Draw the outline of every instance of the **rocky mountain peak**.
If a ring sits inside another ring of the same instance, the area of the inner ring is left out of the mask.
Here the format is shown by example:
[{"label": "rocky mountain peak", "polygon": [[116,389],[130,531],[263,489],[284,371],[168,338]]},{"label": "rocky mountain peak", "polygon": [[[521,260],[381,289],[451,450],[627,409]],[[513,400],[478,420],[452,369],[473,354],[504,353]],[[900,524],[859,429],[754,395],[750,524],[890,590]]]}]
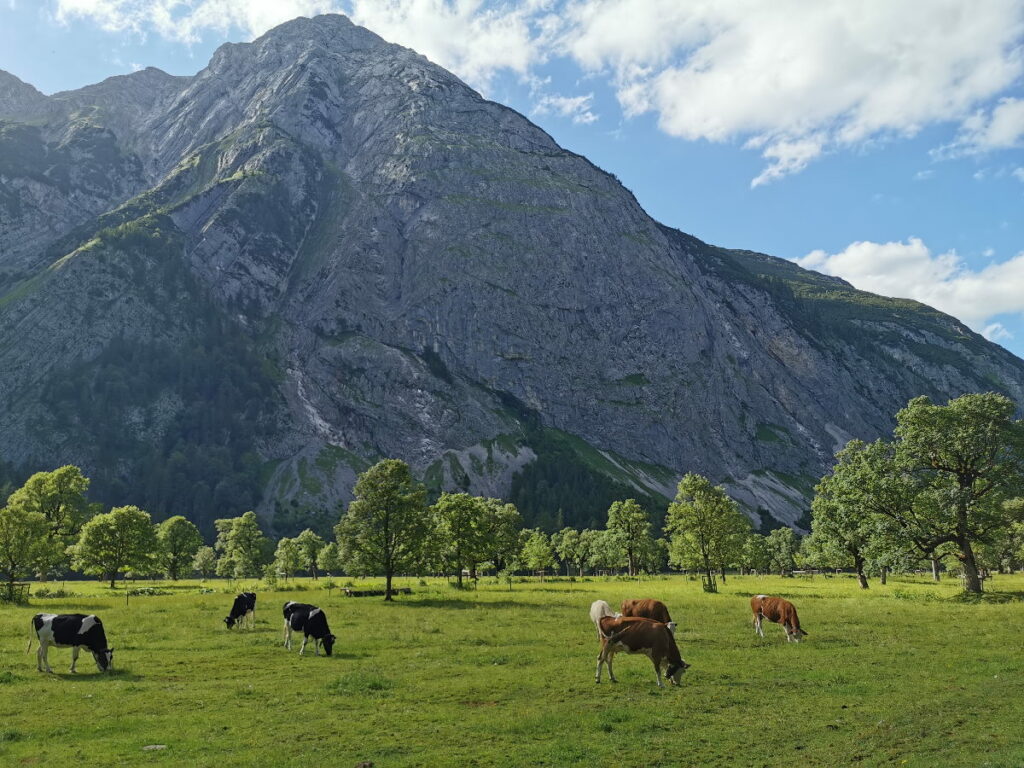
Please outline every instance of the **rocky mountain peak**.
[{"label": "rocky mountain peak", "polygon": [[[615,178],[558,144],[520,113],[484,99],[449,72],[337,15],[289,22],[250,43],[220,47],[206,68],[190,79],[147,70],[47,99],[19,81],[0,80],[18,122],[0,132],[0,156],[19,159],[3,171],[0,200],[0,401],[18,404],[0,413],[0,459],[21,469],[52,459],[85,465],[101,495],[134,500],[160,516],[185,512],[203,523],[254,507],[285,531],[348,498],[357,472],[381,456],[406,458],[431,487],[507,496],[521,505],[531,525],[599,524],[610,500],[634,495],[657,513],[683,472],[698,471],[725,485],[756,522],[800,524],[813,485],[844,441],[889,433],[894,413],[912,397],[996,389],[1024,401],[1024,363],[923,304],[874,296],[768,255],[719,248],[654,222]],[[59,106],[38,126],[39,103]]]},{"label": "rocky mountain peak", "polygon": [[46,96],[32,86],[24,82],[14,75],[0,69],[0,119],[12,116],[22,116],[35,113],[46,104]]}]

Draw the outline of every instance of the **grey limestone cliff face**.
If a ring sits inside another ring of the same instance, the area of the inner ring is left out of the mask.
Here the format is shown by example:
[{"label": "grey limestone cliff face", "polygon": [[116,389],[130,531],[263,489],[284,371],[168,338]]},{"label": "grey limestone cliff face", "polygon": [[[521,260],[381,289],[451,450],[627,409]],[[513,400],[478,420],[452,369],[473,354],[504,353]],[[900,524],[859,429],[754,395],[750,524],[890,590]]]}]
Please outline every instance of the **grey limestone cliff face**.
[{"label": "grey limestone cliff face", "polygon": [[[211,350],[246,348],[246,367],[268,387],[251,419],[263,425],[250,450],[258,456],[258,507],[268,516],[290,507],[324,507],[347,498],[356,473],[379,456],[404,457],[435,486],[506,495],[519,474],[552,458],[551,444],[567,447],[580,466],[655,500],[670,495],[680,474],[696,470],[724,483],[751,513],[798,525],[812,487],[836,449],[851,437],[872,438],[891,430],[893,414],[914,395],[948,396],[993,388],[1024,399],[1024,363],[940,313],[912,302],[883,299],[764,255],[715,248],[654,222],[615,178],[561,147],[523,116],[477,95],[450,73],[336,15],[291,21],[250,44],[223,46],[199,75],[176,79],[152,69],[48,98],[12,78],[0,78],[0,206],[0,398],[13,405],[0,416],[0,456],[15,464],[75,461],[97,469],[102,459],[86,444],[71,444],[72,430],[32,391],[67,369],[83,370],[126,337],[185,351],[200,336]],[[131,418],[112,407],[109,415],[151,442],[169,434],[189,399],[169,383],[152,391]],[[16,138],[48,161],[22,167],[2,159]],[[129,489],[143,469],[117,456],[120,484]],[[229,348],[220,336],[223,321],[233,328]]]}]

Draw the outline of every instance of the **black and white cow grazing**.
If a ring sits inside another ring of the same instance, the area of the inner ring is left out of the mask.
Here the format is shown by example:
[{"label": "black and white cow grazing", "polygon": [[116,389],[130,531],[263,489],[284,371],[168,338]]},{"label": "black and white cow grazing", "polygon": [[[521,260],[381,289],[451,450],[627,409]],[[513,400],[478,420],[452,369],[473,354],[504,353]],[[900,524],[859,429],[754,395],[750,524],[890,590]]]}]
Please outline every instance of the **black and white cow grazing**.
[{"label": "black and white cow grazing", "polygon": [[37,653],[37,670],[52,672],[47,659],[48,647],[53,646],[61,648],[72,647],[72,662],[70,670],[74,674],[80,647],[85,647],[91,652],[100,672],[112,670],[113,649],[109,648],[102,623],[97,616],[80,614],[36,614],[33,618],[30,638],[26,653],[31,647],[34,638],[40,643]]},{"label": "black and white cow grazing", "polygon": [[240,625],[248,618],[249,627],[254,629],[255,618],[256,594],[251,592],[243,592],[236,596],[229,615],[224,621],[230,630],[236,623]]},{"label": "black and white cow grazing", "polygon": [[289,601],[284,606],[284,641],[285,647],[291,650],[291,631],[303,632],[304,638],[300,651],[301,656],[310,637],[314,638],[314,651],[319,657],[319,648],[322,643],[326,656],[331,656],[333,647],[336,637],[330,632],[324,612],[316,606]]}]

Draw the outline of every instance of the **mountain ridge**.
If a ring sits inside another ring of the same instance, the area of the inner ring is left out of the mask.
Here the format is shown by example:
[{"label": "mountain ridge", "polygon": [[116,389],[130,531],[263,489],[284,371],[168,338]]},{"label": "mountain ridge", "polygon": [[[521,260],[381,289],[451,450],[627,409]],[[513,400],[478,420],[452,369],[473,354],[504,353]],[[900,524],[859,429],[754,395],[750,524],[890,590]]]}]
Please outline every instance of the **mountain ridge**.
[{"label": "mountain ridge", "polygon": [[[516,111],[483,99],[450,72],[337,16],[290,21],[250,43],[221,45],[205,69],[184,79],[151,69],[37,100],[16,89],[30,116],[0,124],[0,251],[0,399],[20,410],[0,416],[0,458],[19,466],[73,460],[98,474],[101,494],[134,491],[160,517],[183,508],[172,487],[191,487],[187,512],[202,522],[253,506],[268,519],[299,521],[348,498],[356,473],[378,456],[404,457],[434,486],[513,496],[543,525],[600,521],[604,497],[632,491],[659,507],[683,471],[699,471],[724,484],[757,523],[800,524],[813,483],[845,439],[886,434],[896,410],[917,393],[939,398],[993,388],[1024,401],[1024,363],[931,307],[859,292],[847,283],[763,254],[719,248],[653,221],[615,177],[566,149]],[[587,499],[576,508],[541,510],[542,496]],[[560,473],[574,484],[575,495],[556,486]],[[26,163],[3,165],[16,146]],[[108,380],[126,384],[123,394],[108,393]],[[195,379],[189,359],[212,378]]]}]

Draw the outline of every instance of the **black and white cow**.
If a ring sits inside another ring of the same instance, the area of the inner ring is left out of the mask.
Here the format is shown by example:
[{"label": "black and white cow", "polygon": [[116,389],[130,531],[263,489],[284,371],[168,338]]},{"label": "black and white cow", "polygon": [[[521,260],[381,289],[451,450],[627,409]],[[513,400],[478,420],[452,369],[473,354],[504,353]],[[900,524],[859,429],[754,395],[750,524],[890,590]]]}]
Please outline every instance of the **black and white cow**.
[{"label": "black and white cow", "polygon": [[60,648],[72,647],[72,656],[71,673],[75,673],[80,648],[85,647],[91,652],[100,672],[112,671],[113,649],[109,648],[102,623],[96,615],[68,614],[57,615],[40,613],[32,618],[31,634],[26,654],[35,638],[39,641],[39,647],[37,653],[37,669],[41,671],[52,672],[47,659],[48,647],[53,646]]},{"label": "black and white cow", "polygon": [[243,592],[236,596],[229,615],[224,620],[229,630],[237,623],[240,627],[247,617],[250,628],[254,628],[255,620],[256,594],[251,592]]},{"label": "black and white cow", "polygon": [[316,606],[289,601],[284,606],[284,646],[291,651],[291,631],[303,632],[304,638],[300,651],[301,656],[310,637],[314,638],[314,651],[319,657],[319,648],[322,643],[326,656],[331,656],[336,636],[331,634],[324,612]]}]

